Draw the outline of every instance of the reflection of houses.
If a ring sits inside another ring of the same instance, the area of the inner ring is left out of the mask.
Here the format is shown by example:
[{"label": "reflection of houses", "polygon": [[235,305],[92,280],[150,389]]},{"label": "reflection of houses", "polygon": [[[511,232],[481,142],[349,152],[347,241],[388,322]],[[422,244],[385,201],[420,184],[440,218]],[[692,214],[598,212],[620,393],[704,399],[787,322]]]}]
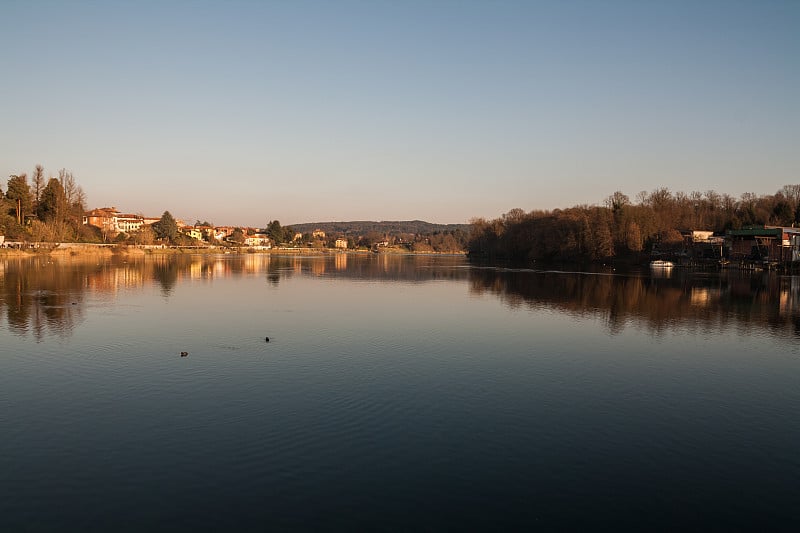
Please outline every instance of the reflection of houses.
[{"label": "reflection of houses", "polygon": [[338,271],[345,271],[347,268],[348,254],[335,254],[335,269]]},{"label": "reflection of houses", "polygon": [[310,270],[313,275],[320,276],[324,275],[326,273],[327,267],[326,261],[322,260],[319,260],[315,258],[315,260],[312,260],[310,264]]},{"label": "reflection of houses", "polygon": [[784,316],[790,316],[796,313],[797,310],[800,306],[800,280],[798,280],[797,276],[791,276],[791,277],[783,279],[780,291],[779,312]]}]

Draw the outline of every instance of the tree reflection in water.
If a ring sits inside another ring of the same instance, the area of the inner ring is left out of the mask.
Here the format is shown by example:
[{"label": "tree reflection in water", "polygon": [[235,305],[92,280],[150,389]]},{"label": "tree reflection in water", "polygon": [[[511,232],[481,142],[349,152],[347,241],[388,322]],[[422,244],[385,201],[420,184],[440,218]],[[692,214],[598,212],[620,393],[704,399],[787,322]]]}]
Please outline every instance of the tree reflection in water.
[{"label": "tree reflection in water", "polygon": [[84,319],[85,312],[83,304],[84,292],[84,277],[80,271],[60,268],[58,263],[45,256],[30,259],[0,262],[0,317],[5,313],[9,331],[18,334],[32,334],[38,342],[48,335],[63,337],[68,336],[75,326]]},{"label": "tree reflection in water", "polygon": [[209,281],[215,278],[235,278],[243,276],[263,276],[268,285],[275,287],[283,280],[295,276],[324,276],[393,281],[423,281],[433,279],[467,279],[463,257],[444,258],[427,256],[390,256],[330,254],[319,256],[299,256],[268,254],[231,254],[217,255],[175,254],[176,255],[118,256],[107,257],[85,256],[63,257],[46,255],[24,258],[13,257],[0,259],[0,321],[4,316],[10,332],[21,335],[31,334],[39,341],[49,335],[66,337],[85,319],[87,294],[114,298],[118,291],[141,288],[155,284],[165,299],[173,297],[177,286],[184,280]]},{"label": "tree reflection in water", "polygon": [[472,266],[461,256],[414,256],[328,254],[319,256],[296,256],[269,254],[173,255],[56,258],[45,256],[29,258],[7,258],[0,260],[0,321],[4,314],[10,332],[21,335],[32,334],[38,341],[48,335],[66,337],[85,319],[87,295],[112,298],[120,291],[156,285],[165,299],[173,297],[177,287],[185,280],[204,282],[217,278],[260,277],[267,286],[276,287],[283,280],[296,276],[323,277],[380,282],[422,283],[432,281],[466,282],[473,293],[495,295],[511,307],[555,310],[569,315],[602,317],[611,333],[620,333],[628,326],[643,326],[656,335],[676,326],[701,330],[718,330],[732,325],[747,332],[749,328],[794,335],[800,335],[800,278],[765,274],[750,276],[731,271],[718,274],[693,273],[677,269],[668,276],[656,277],[647,272],[624,275],[484,268]]},{"label": "tree reflection in water", "polygon": [[511,307],[526,306],[533,309],[552,309],[577,316],[598,315],[604,317],[610,333],[620,333],[629,325],[643,325],[656,335],[675,326],[710,331],[733,325],[743,329],[768,327],[772,331],[800,336],[800,277],[779,276],[767,273],[754,275],[733,271],[709,274],[677,270],[668,276],[645,272],[632,274],[543,272],[484,268],[475,268],[470,275],[471,290],[477,294],[491,293],[498,296]]}]

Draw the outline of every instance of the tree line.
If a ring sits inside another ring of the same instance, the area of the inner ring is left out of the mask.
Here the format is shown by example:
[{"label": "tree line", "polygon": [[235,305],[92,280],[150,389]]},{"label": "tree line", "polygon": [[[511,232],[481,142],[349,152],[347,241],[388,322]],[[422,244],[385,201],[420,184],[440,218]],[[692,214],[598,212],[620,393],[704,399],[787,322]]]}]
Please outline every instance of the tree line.
[{"label": "tree line", "polygon": [[318,229],[330,234],[353,235],[365,235],[371,232],[391,236],[402,234],[432,234],[438,232],[447,232],[459,230],[466,232],[470,229],[468,224],[438,224],[417,220],[410,221],[354,221],[318,222],[294,224],[293,226],[296,231],[305,234]]},{"label": "tree line", "polygon": [[72,172],[62,168],[55,177],[45,178],[45,172],[42,165],[36,165],[29,181],[27,173],[14,174],[9,177],[5,193],[0,186],[0,232],[10,240],[54,241],[82,240],[91,237],[91,233],[82,223],[86,200],[85,192],[78,184]]},{"label": "tree line", "polygon": [[679,247],[682,243],[681,230],[705,230],[719,233],[752,225],[792,226],[800,221],[800,185],[786,185],[774,194],[760,195],[745,193],[737,198],[710,190],[705,192],[675,193],[666,188],[640,192],[633,201],[619,190],[607,197],[602,205],[580,205],[564,209],[526,211],[516,208],[492,220],[480,218],[472,220],[468,248],[473,255],[514,260],[573,261],[604,261],[616,257],[633,258],[652,249],[657,243],[660,248]]},{"label": "tree line", "polygon": [[[333,247],[336,240],[341,237],[347,240],[349,248],[373,249],[382,245],[417,252],[430,252],[449,253],[462,252],[466,250],[470,226],[466,224],[437,224],[416,220],[411,221],[350,221],[305,223],[293,225],[294,229],[302,235],[302,243],[310,246]],[[325,238],[315,238],[314,233],[318,229],[325,233]]]}]

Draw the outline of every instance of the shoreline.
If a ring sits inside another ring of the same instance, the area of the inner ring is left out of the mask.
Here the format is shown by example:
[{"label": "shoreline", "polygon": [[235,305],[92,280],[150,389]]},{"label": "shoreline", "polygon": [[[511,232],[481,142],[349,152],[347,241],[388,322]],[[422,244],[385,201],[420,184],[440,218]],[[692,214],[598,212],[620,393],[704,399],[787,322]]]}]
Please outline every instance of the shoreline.
[{"label": "shoreline", "polygon": [[78,243],[65,243],[66,246],[31,248],[22,249],[16,248],[0,248],[0,258],[22,258],[42,256],[48,256],[61,258],[70,257],[96,257],[166,255],[190,255],[194,254],[209,255],[243,255],[258,254],[300,256],[332,255],[341,254],[364,255],[466,255],[466,252],[416,252],[408,250],[382,250],[377,253],[369,250],[352,250],[309,248],[278,248],[259,250],[244,248],[182,248],[178,247],[164,248],[157,247],[147,248],[101,245]]}]

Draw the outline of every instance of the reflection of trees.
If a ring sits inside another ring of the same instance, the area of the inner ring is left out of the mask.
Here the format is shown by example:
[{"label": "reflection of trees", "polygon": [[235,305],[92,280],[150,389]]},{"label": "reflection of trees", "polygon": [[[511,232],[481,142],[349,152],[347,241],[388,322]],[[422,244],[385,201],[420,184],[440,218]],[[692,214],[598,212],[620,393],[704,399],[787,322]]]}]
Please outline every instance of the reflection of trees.
[{"label": "reflection of trees", "polygon": [[201,281],[227,277],[266,276],[267,284],[278,285],[282,279],[296,275],[313,277],[328,276],[356,279],[417,282],[432,280],[466,279],[467,275],[463,257],[382,255],[373,254],[357,255],[328,254],[319,256],[283,256],[275,254],[182,255],[115,256],[101,259],[81,256],[62,258],[47,256],[28,258],[11,258],[0,261],[0,316],[4,315],[10,331],[20,334],[33,334],[38,340],[47,335],[67,336],[84,317],[87,294],[114,294],[126,288],[139,288],[151,283],[157,283],[165,297],[170,297],[182,279]]},{"label": "reflection of trees", "polygon": [[235,277],[260,273],[271,260],[267,255],[210,256],[185,254],[187,255],[119,256],[99,259],[95,256],[11,258],[0,260],[0,318],[4,315],[10,331],[21,335],[32,334],[38,341],[48,335],[67,336],[84,317],[87,294],[114,294],[126,288],[139,288],[152,283],[158,283],[165,298],[170,296],[181,279],[209,280],[215,277]]},{"label": "reflection of trees", "polygon": [[34,259],[11,261],[3,265],[3,275],[0,279],[0,307],[4,307],[7,323],[11,331],[20,334],[32,333],[38,341],[48,334],[66,337],[84,317],[84,310],[82,306],[82,277],[79,272],[59,268],[58,264],[45,257]]},{"label": "reflection of trees", "polygon": [[496,294],[511,307],[525,306],[537,309],[555,309],[580,316],[603,316],[611,333],[621,332],[628,323],[643,324],[653,331],[660,332],[675,325],[703,330],[709,330],[733,323],[743,328],[768,325],[772,329],[795,333],[800,327],[800,314],[798,307],[800,288],[799,280],[771,275],[757,276],[740,275],[732,272],[719,275],[693,275],[687,272],[672,278],[652,278],[648,276],[628,276],[522,271],[501,271],[494,269],[475,269],[470,271],[470,283],[472,292]]},{"label": "reflection of trees", "polygon": [[580,316],[602,317],[611,332],[621,332],[628,325],[643,325],[656,333],[674,326],[711,330],[731,325],[741,329],[756,328],[800,335],[800,278],[737,275],[733,272],[707,276],[676,271],[672,278],[502,270],[491,268],[470,268],[463,257],[376,254],[360,255],[281,256],[276,254],[181,255],[112,257],[108,259],[39,257],[0,260],[0,313],[11,332],[41,339],[47,335],[68,336],[84,318],[86,301],[90,295],[114,294],[121,290],[157,283],[165,297],[171,297],[177,285],[184,280],[203,282],[218,278],[257,277],[272,285],[292,276],[323,277],[376,281],[419,283],[438,280],[469,281],[472,292],[495,294],[510,306],[551,309]]},{"label": "reflection of trees", "polygon": [[159,261],[153,265],[153,277],[161,286],[161,291],[164,296],[170,296],[174,287],[178,280],[179,270],[179,260],[176,259],[171,261]]},{"label": "reflection of trees", "polygon": [[353,279],[365,279],[381,281],[395,281],[418,282],[436,280],[464,280],[468,277],[464,256],[385,254],[327,254],[316,256],[287,256],[273,255],[266,268],[267,278],[270,282],[277,283],[277,279],[299,275],[318,277],[322,276]]}]

